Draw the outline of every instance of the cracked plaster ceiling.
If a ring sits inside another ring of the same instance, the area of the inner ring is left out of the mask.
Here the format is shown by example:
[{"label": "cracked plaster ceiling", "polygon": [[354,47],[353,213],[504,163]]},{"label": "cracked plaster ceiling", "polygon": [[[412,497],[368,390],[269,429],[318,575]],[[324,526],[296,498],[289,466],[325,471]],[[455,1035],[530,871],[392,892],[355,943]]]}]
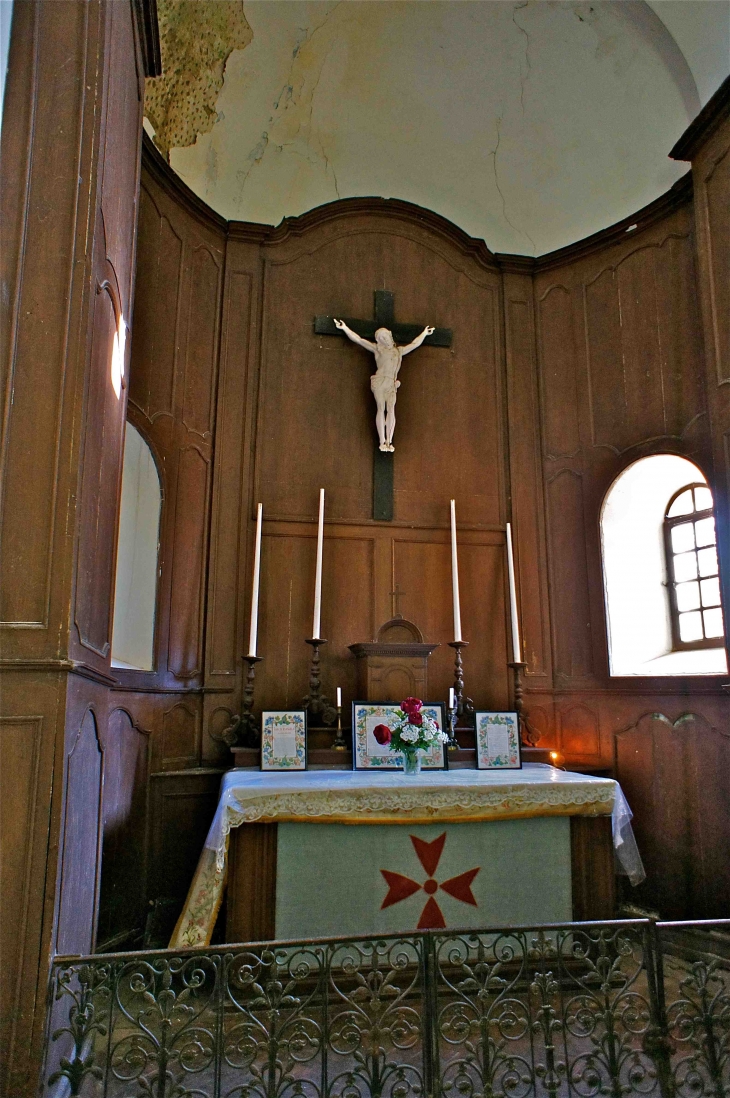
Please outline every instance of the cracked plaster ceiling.
[{"label": "cracked plaster ceiling", "polygon": [[226,218],[274,224],[337,198],[366,195],[402,198],[437,211],[496,251],[543,255],[622,219],[667,190],[688,167],[669,160],[666,153],[730,70],[730,3],[726,0],[603,0],[431,0],[396,2],[254,0],[159,0],[165,74],[148,93],[148,123],[175,170],[200,197]]}]

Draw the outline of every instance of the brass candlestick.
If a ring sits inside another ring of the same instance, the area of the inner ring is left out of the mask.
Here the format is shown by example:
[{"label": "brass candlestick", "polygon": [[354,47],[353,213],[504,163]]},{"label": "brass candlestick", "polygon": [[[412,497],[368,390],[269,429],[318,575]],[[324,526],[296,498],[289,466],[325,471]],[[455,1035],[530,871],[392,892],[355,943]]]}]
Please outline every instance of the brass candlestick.
[{"label": "brass candlestick", "polygon": [[448,751],[455,751],[460,748],[455,736],[455,732],[458,714],[456,704],[453,708],[446,706],[448,728],[447,729],[448,738],[446,746]]},{"label": "brass candlestick", "polygon": [[330,725],[336,720],[336,709],[331,704],[328,698],[321,693],[320,662],[319,647],[327,643],[326,639],[318,638],[306,639],[306,643],[312,646],[312,658],[310,668],[309,693],[302,701],[302,705],[308,712],[310,716],[319,715],[323,724]]},{"label": "brass candlestick", "polygon": [[238,743],[243,747],[257,748],[260,743],[260,727],[253,713],[255,669],[256,663],[261,661],[262,657],[251,655],[247,655],[242,658],[249,664],[246,676],[246,683],[244,688],[241,720],[238,729]]},{"label": "brass candlestick", "polygon": [[336,722],[336,736],[331,747],[335,750],[340,751],[345,751],[348,749],[348,745],[345,740],[342,733],[342,707],[337,705],[336,710],[337,715]]},{"label": "brass candlestick", "polygon": [[527,665],[526,661],[513,661],[507,665],[514,670],[514,706],[518,716],[521,740],[523,746],[532,747],[536,746],[539,737],[532,731],[524,711],[524,692],[522,680],[523,672]]},{"label": "brass candlestick", "polygon": [[454,691],[457,715],[458,717],[462,717],[466,713],[470,713],[474,712],[474,705],[471,698],[464,696],[463,664],[461,653],[461,649],[467,647],[469,642],[459,641],[448,642],[451,647],[455,649],[455,668]]}]

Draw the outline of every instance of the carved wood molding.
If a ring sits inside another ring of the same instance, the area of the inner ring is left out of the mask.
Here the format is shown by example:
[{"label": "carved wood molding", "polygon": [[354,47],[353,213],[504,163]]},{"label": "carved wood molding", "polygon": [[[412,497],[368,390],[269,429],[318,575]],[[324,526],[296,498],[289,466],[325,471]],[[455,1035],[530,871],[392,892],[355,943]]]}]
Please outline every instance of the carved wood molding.
[{"label": "carved wood molding", "polygon": [[688,161],[692,159],[721,123],[730,113],[730,77],[727,77],[673,147],[669,153],[670,158],[681,161]]}]

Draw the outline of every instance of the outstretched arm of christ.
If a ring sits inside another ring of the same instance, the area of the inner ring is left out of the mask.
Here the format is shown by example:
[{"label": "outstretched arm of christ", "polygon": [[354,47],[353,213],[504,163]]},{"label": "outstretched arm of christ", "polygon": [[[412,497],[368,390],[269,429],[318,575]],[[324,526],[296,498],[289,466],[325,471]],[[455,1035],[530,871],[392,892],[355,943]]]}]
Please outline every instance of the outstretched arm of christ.
[{"label": "outstretched arm of christ", "polygon": [[376,344],[361,337],[351,329],[348,326],[344,321],[333,318],[335,326],[340,330],[352,341],[358,344],[367,350],[374,352],[376,348]]},{"label": "outstretched arm of christ", "polygon": [[436,329],[432,326],[427,326],[411,343],[400,348],[402,356],[403,355],[407,354],[421,346],[425,338],[432,334]]}]

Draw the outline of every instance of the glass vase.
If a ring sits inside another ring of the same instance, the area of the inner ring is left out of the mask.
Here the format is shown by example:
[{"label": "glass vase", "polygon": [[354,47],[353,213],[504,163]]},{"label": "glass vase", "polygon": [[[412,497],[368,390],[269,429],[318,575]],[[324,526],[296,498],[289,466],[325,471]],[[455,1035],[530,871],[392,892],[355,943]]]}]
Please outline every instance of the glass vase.
[{"label": "glass vase", "polygon": [[404,773],[410,775],[418,775],[421,771],[421,754],[419,750],[415,752],[403,752],[404,766]]}]

